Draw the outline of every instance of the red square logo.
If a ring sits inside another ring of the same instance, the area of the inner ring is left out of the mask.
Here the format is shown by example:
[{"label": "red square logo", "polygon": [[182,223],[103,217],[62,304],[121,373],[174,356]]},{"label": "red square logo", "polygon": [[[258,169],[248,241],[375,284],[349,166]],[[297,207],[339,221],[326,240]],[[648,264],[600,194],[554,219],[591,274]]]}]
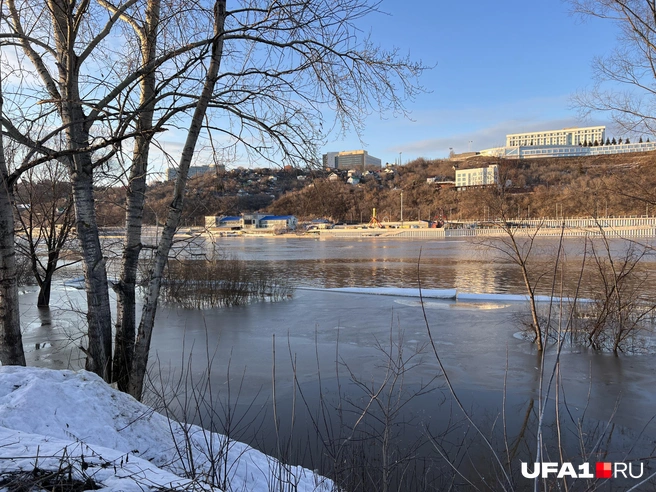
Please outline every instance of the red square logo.
[{"label": "red square logo", "polygon": [[608,462],[596,462],[596,478],[603,479],[607,479],[612,478],[612,463]]}]

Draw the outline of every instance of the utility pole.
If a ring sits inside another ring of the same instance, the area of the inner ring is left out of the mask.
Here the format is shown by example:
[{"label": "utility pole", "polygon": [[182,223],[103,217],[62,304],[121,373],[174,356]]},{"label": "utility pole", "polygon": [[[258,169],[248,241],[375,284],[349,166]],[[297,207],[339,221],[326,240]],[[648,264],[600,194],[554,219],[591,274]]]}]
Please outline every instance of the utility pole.
[{"label": "utility pole", "polygon": [[401,191],[400,198],[401,199],[400,206],[400,213],[401,225],[403,228],[403,191]]}]

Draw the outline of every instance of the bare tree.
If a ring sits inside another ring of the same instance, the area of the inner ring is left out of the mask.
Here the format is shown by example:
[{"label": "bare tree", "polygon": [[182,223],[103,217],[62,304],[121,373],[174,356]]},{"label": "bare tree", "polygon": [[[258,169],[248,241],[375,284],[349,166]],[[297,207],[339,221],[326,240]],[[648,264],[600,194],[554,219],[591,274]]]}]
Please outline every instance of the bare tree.
[{"label": "bare tree", "polygon": [[[134,349],[134,358],[129,347],[133,329],[133,291],[139,240],[137,235],[143,215],[143,199],[128,198],[128,236],[125,243],[136,245],[129,255],[124,255],[120,303],[121,346],[128,347],[127,355],[116,354],[130,369],[129,392],[139,399],[143,383],[163,273],[175,231],[180,222],[188,169],[194,157],[199,140],[205,136],[215,153],[239,146],[249,155],[272,162],[314,162],[317,145],[323,137],[321,126],[324,108],[331,107],[341,128],[361,128],[362,117],[373,108],[404,112],[402,99],[413,95],[418,88],[413,80],[423,69],[422,65],[357,39],[355,21],[364,15],[374,13],[377,7],[361,0],[316,1],[299,3],[262,1],[242,2],[229,12],[223,2],[217,2],[213,11],[213,42],[202,55],[208,67],[196,81],[203,84],[200,93],[188,107],[193,110],[187,132],[187,140],[178,162],[177,179],[166,222],[153,264]],[[144,48],[154,49],[157,39],[148,35],[147,27],[156,23],[155,6],[151,3],[152,22],[132,25],[141,40],[142,59],[147,60],[150,55]],[[138,189],[145,178],[147,160],[136,146],[134,156],[143,167],[130,178],[131,191],[141,194]],[[166,112],[160,112],[155,123],[147,110],[143,125],[157,125],[171,116]],[[161,98],[160,88],[153,94],[153,82],[142,79],[141,91]],[[190,98],[190,92],[178,91],[178,98]],[[119,385],[128,382],[122,376]]]},{"label": "bare tree", "polygon": [[[55,158],[65,163],[72,178],[77,232],[83,250],[88,304],[89,340],[87,367],[108,380],[112,378],[112,332],[106,270],[95,217],[93,181],[95,169],[114,155],[123,156],[121,142],[133,138],[132,155],[124,159],[128,166],[127,225],[126,249],[118,291],[119,313],[115,359],[118,384],[139,397],[151,339],[162,274],[182,209],[188,166],[199,157],[198,148],[208,141],[215,153],[238,147],[253,158],[292,164],[315,161],[316,149],[325,136],[324,111],[329,110],[335,119],[325,127],[361,131],[364,116],[376,109],[405,113],[403,101],[420,90],[415,79],[425,67],[393,51],[386,51],[359,36],[358,20],[377,11],[378,3],[365,0],[314,0],[302,2],[260,0],[238,1],[228,11],[226,1],[197,1],[184,7],[155,0],[126,0],[122,2],[75,3],[68,0],[48,0],[46,17],[27,1],[8,0],[3,9],[4,28],[0,39],[19,48],[17,63],[23,74],[31,73],[29,82],[13,92],[12,107],[0,119],[10,137],[33,151],[19,168],[24,169]],[[150,281],[138,334],[133,336],[136,317],[134,297],[135,266],[141,246],[140,236],[143,213],[143,195],[150,146],[161,146],[156,134],[168,128],[185,128],[186,142],[181,155],[175,158],[180,169]],[[36,137],[11,122],[38,119],[48,120],[50,133],[43,132]],[[127,374],[135,374],[136,382],[128,382]],[[125,42],[115,44],[119,31]],[[54,146],[55,135],[62,143]],[[139,354],[132,360],[133,347]]]},{"label": "bare tree", "polygon": [[570,0],[573,10],[584,17],[592,17],[609,20],[615,23],[619,29],[618,46],[608,55],[596,57],[593,61],[593,71],[595,78],[595,83],[591,90],[578,93],[574,98],[574,103],[580,108],[583,116],[595,111],[610,112],[614,121],[627,131],[640,133],[643,129],[653,133],[656,129],[656,5],[653,0]]},{"label": "bare tree", "polygon": [[476,242],[487,249],[496,250],[518,267],[521,273],[529,306],[531,320],[529,330],[534,337],[533,341],[539,351],[543,350],[547,341],[548,328],[540,317],[537,304],[537,289],[541,281],[547,272],[544,268],[536,268],[535,257],[536,240],[541,229],[540,225],[528,228],[523,226],[522,221],[510,219],[513,207],[508,206],[510,202],[503,189],[489,189],[487,195],[488,212],[493,220],[488,224],[502,231],[502,235],[498,237],[477,237]]},{"label": "bare tree", "polygon": [[148,133],[147,129],[135,127],[134,120],[142,108],[131,97],[134,87],[143,76],[171,59],[207,45],[210,41],[201,35],[162,54],[150,65],[132,64],[120,52],[131,48],[129,40],[122,44],[117,39],[119,19],[126,18],[130,12],[144,10],[139,0],[126,0],[114,8],[89,2],[78,3],[67,0],[52,0],[45,3],[45,16],[42,7],[27,1],[9,0],[1,6],[3,28],[0,37],[4,45],[18,48],[2,61],[15,76],[11,81],[11,96],[0,118],[7,137],[31,150],[8,178],[15,180],[25,170],[56,159],[68,167],[72,185],[77,235],[82,249],[87,295],[88,347],[81,347],[87,355],[87,367],[107,380],[111,380],[112,340],[112,324],[105,259],[101,246],[95,212],[94,171],[117,153],[123,140]]},{"label": "bare tree", "polygon": [[71,262],[61,264],[60,260],[64,249],[68,244],[74,224],[73,202],[70,183],[65,169],[60,163],[56,162],[47,165],[40,169],[31,169],[23,174],[15,189],[15,214],[18,224],[19,237],[16,244],[19,251],[28,258],[33,275],[39,287],[37,306],[42,307],[49,306],[52,280],[56,271]]}]

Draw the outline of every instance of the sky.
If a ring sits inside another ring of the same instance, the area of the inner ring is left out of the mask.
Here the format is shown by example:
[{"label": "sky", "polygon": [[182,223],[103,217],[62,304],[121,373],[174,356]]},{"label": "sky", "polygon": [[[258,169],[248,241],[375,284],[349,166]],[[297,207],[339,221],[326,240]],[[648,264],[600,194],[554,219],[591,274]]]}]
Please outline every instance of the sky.
[{"label": "sky", "polygon": [[[413,0],[406,2],[381,0],[379,12],[363,18],[360,23],[362,37],[368,35],[383,48],[394,48],[431,68],[425,71],[419,81],[426,91],[405,103],[410,117],[375,113],[366,117],[364,130],[360,136],[354,131],[329,135],[318,153],[364,149],[384,163],[405,163],[416,158],[446,158],[452,150],[461,153],[505,145],[505,134],[580,126],[606,125],[608,136],[627,136],[615,131],[608,114],[594,114],[586,119],[581,118],[571,99],[573,95],[593,86],[592,60],[612,50],[617,44],[617,27],[609,21],[573,15],[568,0],[520,0],[451,2],[430,0]],[[173,130],[160,140],[163,150],[177,157],[183,147],[184,133]],[[230,167],[270,167],[272,163],[254,161],[243,153],[219,159]],[[155,164],[159,174],[175,161],[165,161],[160,152]],[[198,153],[202,160],[213,152],[206,144]],[[329,112],[324,128],[331,127]]]},{"label": "sky", "polygon": [[571,96],[593,85],[592,61],[595,56],[602,56],[616,45],[617,28],[610,22],[598,19],[584,19],[570,13],[571,6],[562,0],[506,0],[495,2],[484,0],[453,2],[422,0],[399,2],[384,0],[380,9],[389,13],[368,18],[369,24],[363,23],[363,31],[370,29],[374,39],[385,47],[395,46],[434,68],[425,72],[420,81],[427,91],[406,105],[411,112],[410,119],[376,114],[368,117],[362,141],[354,134],[328,141],[322,152],[363,149],[384,162],[406,162],[417,157],[446,158],[451,148],[458,153],[505,145],[505,134],[603,124],[613,135],[609,115],[597,114],[583,120],[572,105]]}]

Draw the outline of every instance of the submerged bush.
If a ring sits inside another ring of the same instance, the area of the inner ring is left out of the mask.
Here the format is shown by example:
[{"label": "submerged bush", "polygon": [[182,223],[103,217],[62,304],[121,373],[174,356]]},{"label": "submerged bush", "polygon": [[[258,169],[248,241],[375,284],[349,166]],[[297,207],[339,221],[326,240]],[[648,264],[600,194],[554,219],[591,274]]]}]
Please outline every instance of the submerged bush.
[{"label": "submerged bush", "polygon": [[277,301],[291,297],[294,292],[290,282],[275,277],[273,269],[265,265],[249,266],[246,262],[233,258],[227,259],[181,260],[170,262],[162,285],[161,298],[163,302],[175,304],[185,308],[196,309],[240,305],[257,300]]}]

